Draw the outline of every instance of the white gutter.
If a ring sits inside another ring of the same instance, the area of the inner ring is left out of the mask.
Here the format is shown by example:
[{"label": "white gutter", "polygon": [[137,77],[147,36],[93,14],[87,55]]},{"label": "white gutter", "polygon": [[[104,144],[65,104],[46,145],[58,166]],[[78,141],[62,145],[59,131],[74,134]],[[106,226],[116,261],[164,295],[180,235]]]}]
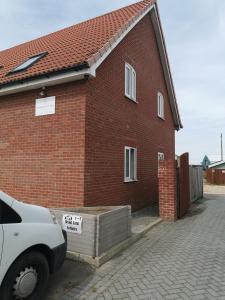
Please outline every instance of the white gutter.
[{"label": "white gutter", "polygon": [[37,79],[26,83],[26,82],[23,83],[21,79],[21,83],[17,83],[11,86],[0,88],[0,97],[6,95],[27,91],[44,87],[49,86],[57,85],[65,83],[83,79],[87,76],[94,77],[96,77],[96,73],[95,69],[93,67],[80,71],[75,71],[67,73],[51,76],[48,77],[50,78]]}]

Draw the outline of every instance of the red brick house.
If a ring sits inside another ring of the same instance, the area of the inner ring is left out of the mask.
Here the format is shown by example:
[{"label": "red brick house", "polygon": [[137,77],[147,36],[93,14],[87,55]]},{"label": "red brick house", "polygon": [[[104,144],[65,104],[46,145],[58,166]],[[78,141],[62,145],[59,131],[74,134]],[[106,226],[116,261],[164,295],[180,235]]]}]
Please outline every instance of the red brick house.
[{"label": "red brick house", "polygon": [[175,130],[179,130],[182,126],[180,119],[160,21],[157,4],[154,0],[145,0],[110,13],[0,52],[0,121],[1,125],[0,136],[0,189],[20,199],[30,202],[48,206],[86,206],[131,204],[135,210],[149,205],[158,198],[158,159],[175,159]]}]

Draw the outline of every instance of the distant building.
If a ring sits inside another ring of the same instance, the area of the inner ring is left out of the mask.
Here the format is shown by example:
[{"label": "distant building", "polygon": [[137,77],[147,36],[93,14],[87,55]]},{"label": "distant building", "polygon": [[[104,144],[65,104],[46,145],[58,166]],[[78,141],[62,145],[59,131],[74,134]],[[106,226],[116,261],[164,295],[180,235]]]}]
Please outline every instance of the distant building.
[{"label": "distant building", "polygon": [[224,160],[214,163],[211,164],[207,167],[210,169],[221,169],[219,170],[224,169],[225,169],[225,161]]},{"label": "distant building", "polygon": [[223,160],[220,161],[215,163],[210,164],[206,173],[206,178],[208,183],[218,185],[225,185],[225,161]]},{"label": "distant building", "polygon": [[208,169],[208,168],[211,163],[211,162],[208,157],[206,154],[201,164],[202,167],[204,171]]}]

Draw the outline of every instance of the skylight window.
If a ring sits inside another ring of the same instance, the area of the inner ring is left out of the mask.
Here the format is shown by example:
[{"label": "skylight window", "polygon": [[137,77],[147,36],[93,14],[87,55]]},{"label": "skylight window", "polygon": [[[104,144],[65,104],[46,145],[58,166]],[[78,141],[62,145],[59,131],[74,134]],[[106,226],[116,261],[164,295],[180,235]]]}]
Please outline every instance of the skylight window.
[{"label": "skylight window", "polygon": [[37,55],[33,56],[29,58],[24,62],[20,65],[15,68],[6,75],[8,75],[18,72],[24,71],[25,70],[32,66],[34,64],[49,53],[45,52],[43,53],[41,53]]}]

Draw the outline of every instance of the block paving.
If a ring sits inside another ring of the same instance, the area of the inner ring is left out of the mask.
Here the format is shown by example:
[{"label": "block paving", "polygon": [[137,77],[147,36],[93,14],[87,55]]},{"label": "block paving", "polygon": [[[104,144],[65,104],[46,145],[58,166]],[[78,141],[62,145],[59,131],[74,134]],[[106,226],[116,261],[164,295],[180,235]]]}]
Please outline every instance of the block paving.
[{"label": "block paving", "polygon": [[104,300],[117,299],[154,299],[158,300],[163,299],[190,299],[194,300],[215,299],[225,299],[225,195],[206,195],[204,199],[195,203],[190,211],[185,218],[174,223],[164,222],[159,225],[149,232],[141,240],[97,270],[90,276],[79,286],[71,290],[63,296],[62,300],[87,299],[89,300],[94,299]]}]

